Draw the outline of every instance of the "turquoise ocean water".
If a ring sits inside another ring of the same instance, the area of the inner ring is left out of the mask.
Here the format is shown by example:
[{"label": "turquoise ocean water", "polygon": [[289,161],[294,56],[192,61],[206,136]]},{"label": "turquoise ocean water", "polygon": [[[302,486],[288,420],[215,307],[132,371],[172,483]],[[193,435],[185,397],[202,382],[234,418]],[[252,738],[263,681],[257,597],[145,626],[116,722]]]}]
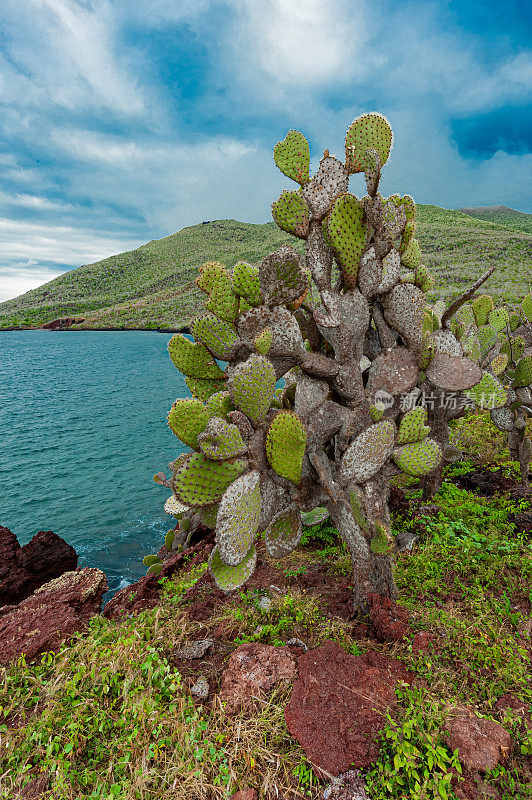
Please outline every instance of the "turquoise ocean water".
[{"label": "turquoise ocean water", "polygon": [[169,491],[153,483],[152,474],[166,467],[184,448],[166,425],[166,414],[176,397],[189,395],[187,387],[168,357],[167,346],[170,335],[152,332],[68,332],[30,331],[0,333],[0,524],[11,528],[23,545],[39,530],[52,530],[76,548],[81,566],[97,566],[105,572],[112,592],[146,574],[140,559],[160,547],[164,534],[175,520],[164,514],[163,505]]}]

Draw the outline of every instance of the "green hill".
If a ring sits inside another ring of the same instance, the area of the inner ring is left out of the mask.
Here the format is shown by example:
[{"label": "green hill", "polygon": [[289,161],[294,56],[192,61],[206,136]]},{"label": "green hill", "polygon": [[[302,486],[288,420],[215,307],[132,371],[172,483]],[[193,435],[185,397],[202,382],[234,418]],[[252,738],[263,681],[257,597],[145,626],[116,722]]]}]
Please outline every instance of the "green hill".
[{"label": "green hill", "polygon": [[521,230],[527,233],[532,233],[532,214],[521,212],[503,205],[496,205],[492,206],[459,208],[458,211],[478,219]]},{"label": "green hill", "polygon": [[[240,259],[255,263],[285,242],[301,248],[304,244],[280,230],[274,223],[252,224],[229,220],[217,220],[188,227],[167,237],[150,242],[138,248],[68,272],[36,289],[0,304],[0,328],[15,325],[39,325],[61,317],[83,316],[86,320],[81,327],[166,327],[175,328],[185,325],[201,304],[200,293],[194,283],[198,268],[206,260],[219,260],[231,267]],[[435,275],[438,293],[430,298],[454,296],[495,263],[499,266],[486,288],[501,300],[513,302],[527,292],[532,273],[532,232],[513,225],[480,219],[460,211],[447,210],[433,205],[417,205],[418,235],[426,263]],[[514,216],[532,217],[508,209]]]}]

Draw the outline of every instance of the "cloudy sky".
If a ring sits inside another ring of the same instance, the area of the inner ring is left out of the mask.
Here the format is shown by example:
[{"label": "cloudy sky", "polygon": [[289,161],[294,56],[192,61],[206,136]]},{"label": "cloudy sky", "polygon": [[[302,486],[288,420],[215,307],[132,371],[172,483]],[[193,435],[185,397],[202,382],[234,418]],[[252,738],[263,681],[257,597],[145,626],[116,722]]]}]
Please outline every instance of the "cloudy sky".
[{"label": "cloudy sky", "polygon": [[[417,202],[455,208],[466,205],[504,204],[532,213],[530,88],[532,84],[531,23],[525,0],[437,0],[142,0],[1,0],[0,19],[0,300],[20,294],[68,269],[122,251],[203,220],[230,218],[253,222],[268,222],[270,203],[289,182],[277,171],[272,159],[272,146],[291,128],[302,130],[310,141],[314,166],[325,148],[342,158],[345,128],[358,114],[374,109],[389,117],[396,139],[381,185],[383,194],[410,192]],[[351,191],[363,194],[360,175],[351,179]]]}]

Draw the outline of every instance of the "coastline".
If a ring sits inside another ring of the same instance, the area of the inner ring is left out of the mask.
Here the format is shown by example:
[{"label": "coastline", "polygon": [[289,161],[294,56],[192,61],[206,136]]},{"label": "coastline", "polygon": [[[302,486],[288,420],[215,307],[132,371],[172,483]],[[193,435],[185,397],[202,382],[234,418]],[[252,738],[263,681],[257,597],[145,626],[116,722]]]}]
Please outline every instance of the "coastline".
[{"label": "coastline", "polygon": [[130,332],[135,331],[146,332],[169,333],[190,333],[188,326],[183,326],[176,328],[163,328],[139,327],[123,328],[125,327],[87,327],[83,328],[67,327],[58,327],[53,329],[33,326],[31,327],[20,327],[10,326],[5,328],[0,328],[0,333],[7,332],[34,331],[48,331],[52,333],[57,332],[87,332],[96,331],[119,332]]}]

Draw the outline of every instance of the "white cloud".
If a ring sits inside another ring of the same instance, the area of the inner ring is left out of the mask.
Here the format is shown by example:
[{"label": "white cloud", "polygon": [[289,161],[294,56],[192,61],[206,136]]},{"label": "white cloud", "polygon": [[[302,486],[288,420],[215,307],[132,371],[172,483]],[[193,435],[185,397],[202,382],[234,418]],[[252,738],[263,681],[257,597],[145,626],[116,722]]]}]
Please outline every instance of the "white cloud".
[{"label": "white cloud", "polygon": [[25,269],[19,267],[14,271],[0,270],[0,302],[16,297],[24,293],[58,277],[61,273],[56,270],[44,269]]}]

